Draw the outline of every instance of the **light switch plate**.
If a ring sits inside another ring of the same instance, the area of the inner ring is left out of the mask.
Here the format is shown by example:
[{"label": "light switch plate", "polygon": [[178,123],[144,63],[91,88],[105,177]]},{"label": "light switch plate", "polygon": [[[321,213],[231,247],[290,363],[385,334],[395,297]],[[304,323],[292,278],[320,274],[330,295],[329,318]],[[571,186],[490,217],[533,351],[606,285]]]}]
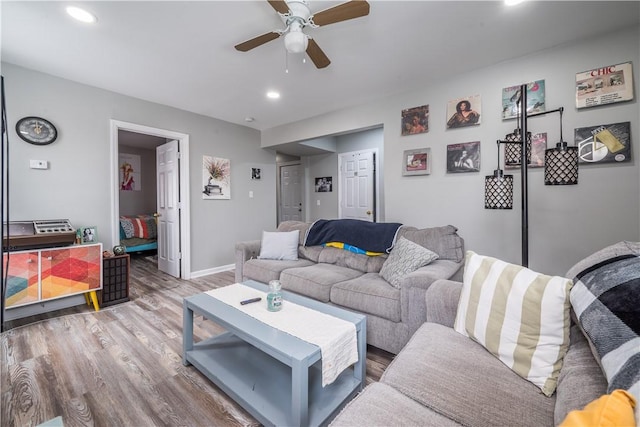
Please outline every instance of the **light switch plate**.
[{"label": "light switch plate", "polygon": [[44,160],[30,160],[30,168],[33,169],[48,169],[48,161]]}]

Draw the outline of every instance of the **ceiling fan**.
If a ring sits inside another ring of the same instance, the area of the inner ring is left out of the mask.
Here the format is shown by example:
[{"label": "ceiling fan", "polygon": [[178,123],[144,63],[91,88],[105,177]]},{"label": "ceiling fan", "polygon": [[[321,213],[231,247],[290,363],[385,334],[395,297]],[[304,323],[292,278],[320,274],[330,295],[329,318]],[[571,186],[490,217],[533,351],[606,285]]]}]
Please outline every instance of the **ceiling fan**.
[{"label": "ceiling fan", "polygon": [[309,10],[308,0],[266,0],[278,13],[287,27],[283,30],[274,30],[234,46],[237,50],[245,52],[278,38],[284,35],[284,42],[286,50],[291,53],[301,53],[305,51],[317,68],[326,68],[331,62],[315,41],[302,31],[306,27],[315,28],[368,15],[370,7],[368,2],[363,0],[353,0],[313,14]]}]

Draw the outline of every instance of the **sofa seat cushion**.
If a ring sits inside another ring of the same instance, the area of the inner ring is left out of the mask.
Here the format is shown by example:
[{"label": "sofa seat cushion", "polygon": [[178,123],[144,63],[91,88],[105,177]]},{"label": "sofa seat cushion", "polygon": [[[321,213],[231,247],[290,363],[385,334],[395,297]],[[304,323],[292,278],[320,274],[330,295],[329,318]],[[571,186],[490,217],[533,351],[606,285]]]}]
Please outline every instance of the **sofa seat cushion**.
[{"label": "sofa seat cushion", "polygon": [[302,259],[294,260],[277,260],[255,259],[247,260],[243,267],[243,279],[252,279],[260,282],[267,283],[271,280],[275,280],[279,279],[282,271],[289,268],[302,267],[313,265],[311,261]]},{"label": "sofa seat cushion", "polygon": [[555,397],[547,397],[541,393],[538,387],[523,379],[506,366],[479,344],[445,326],[433,323],[424,323],[383,374],[381,381],[431,409],[468,426],[553,426]]},{"label": "sofa seat cushion", "polygon": [[299,294],[307,296],[323,302],[329,302],[331,288],[334,284],[360,276],[362,273],[355,270],[331,264],[318,263],[318,264],[297,268],[291,268],[283,271],[280,276],[280,279],[283,289],[295,292]]},{"label": "sofa seat cushion", "polygon": [[354,279],[338,283],[332,287],[330,297],[332,303],[367,314],[371,314],[395,322],[401,322],[401,313],[400,290],[392,286],[387,282],[377,273],[368,273]]},{"label": "sofa seat cushion", "polygon": [[373,383],[364,389],[357,398],[351,401],[345,408],[331,423],[330,427],[337,427],[388,426],[395,426],[399,425],[408,426],[440,427],[459,426],[459,424],[429,409],[399,392],[393,388],[381,383]]}]

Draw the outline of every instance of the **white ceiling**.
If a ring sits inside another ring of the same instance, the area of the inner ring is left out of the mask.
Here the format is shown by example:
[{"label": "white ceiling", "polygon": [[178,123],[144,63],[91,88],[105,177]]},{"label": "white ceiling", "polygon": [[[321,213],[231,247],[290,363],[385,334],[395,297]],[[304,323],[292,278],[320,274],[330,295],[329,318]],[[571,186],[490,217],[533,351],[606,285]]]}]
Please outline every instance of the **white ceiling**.
[{"label": "white ceiling", "polygon": [[[640,23],[640,1],[529,1],[515,7],[507,7],[500,1],[372,1],[369,16],[314,29],[306,29],[333,62],[329,67],[318,71],[310,61],[302,64],[302,55],[288,55],[289,73],[285,73],[286,57],[282,38],[245,53],[236,51],[233,45],[274,29],[282,29],[282,22],[267,1],[87,1],[4,1],[0,3],[2,19],[1,60],[7,62],[90,85],[262,130],[407,91],[424,81],[432,84],[451,75],[494,64],[568,42],[616,30]],[[79,5],[98,16],[98,22],[92,26],[71,20],[64,10],[68,4]],[[341,3],[337,1],[311,1],[310,9],[316,12]],[[266,99],[265,92],[272,89],[280,91],[283,97],[276,101]],[[255,122],[246,123],[244,117],[255,117]]]}]

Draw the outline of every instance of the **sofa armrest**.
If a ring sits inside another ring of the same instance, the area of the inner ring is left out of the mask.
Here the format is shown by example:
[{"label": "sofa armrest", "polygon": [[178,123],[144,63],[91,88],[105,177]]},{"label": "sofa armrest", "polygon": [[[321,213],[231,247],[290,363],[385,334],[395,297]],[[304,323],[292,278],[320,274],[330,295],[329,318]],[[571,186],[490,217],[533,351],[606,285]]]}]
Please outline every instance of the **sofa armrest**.
[{"label": "sofa armrest", "polygon": [[438,280],[431,285],[425,294],[426,314],[426,322],[438,323],[453,328],[457,311],[458,303],[462,288],[462,283],[450,280]]},{"label": "sofa armrest", "polygon": [[261,240],[255,240],[251,241],[247,241],[241,242],[236,243],[235,250],[235,280],[237,283],[242,282],[243,276],[243,267],[245,262],[253,258],[257,258],[259,256],[261,247]]},{"label": "sofa armrest", "polygon": [[401,280],[401,318],[402,322],[408,325],[412,335],[427,319],[427,308],[425,302],[425,294],[434,282],[443,279],[449,279],[457,275],[458,271],[462,269],[464,262],[457,262],[450,260],[436,260],[428,265],[417,270],[409,274]]}]

